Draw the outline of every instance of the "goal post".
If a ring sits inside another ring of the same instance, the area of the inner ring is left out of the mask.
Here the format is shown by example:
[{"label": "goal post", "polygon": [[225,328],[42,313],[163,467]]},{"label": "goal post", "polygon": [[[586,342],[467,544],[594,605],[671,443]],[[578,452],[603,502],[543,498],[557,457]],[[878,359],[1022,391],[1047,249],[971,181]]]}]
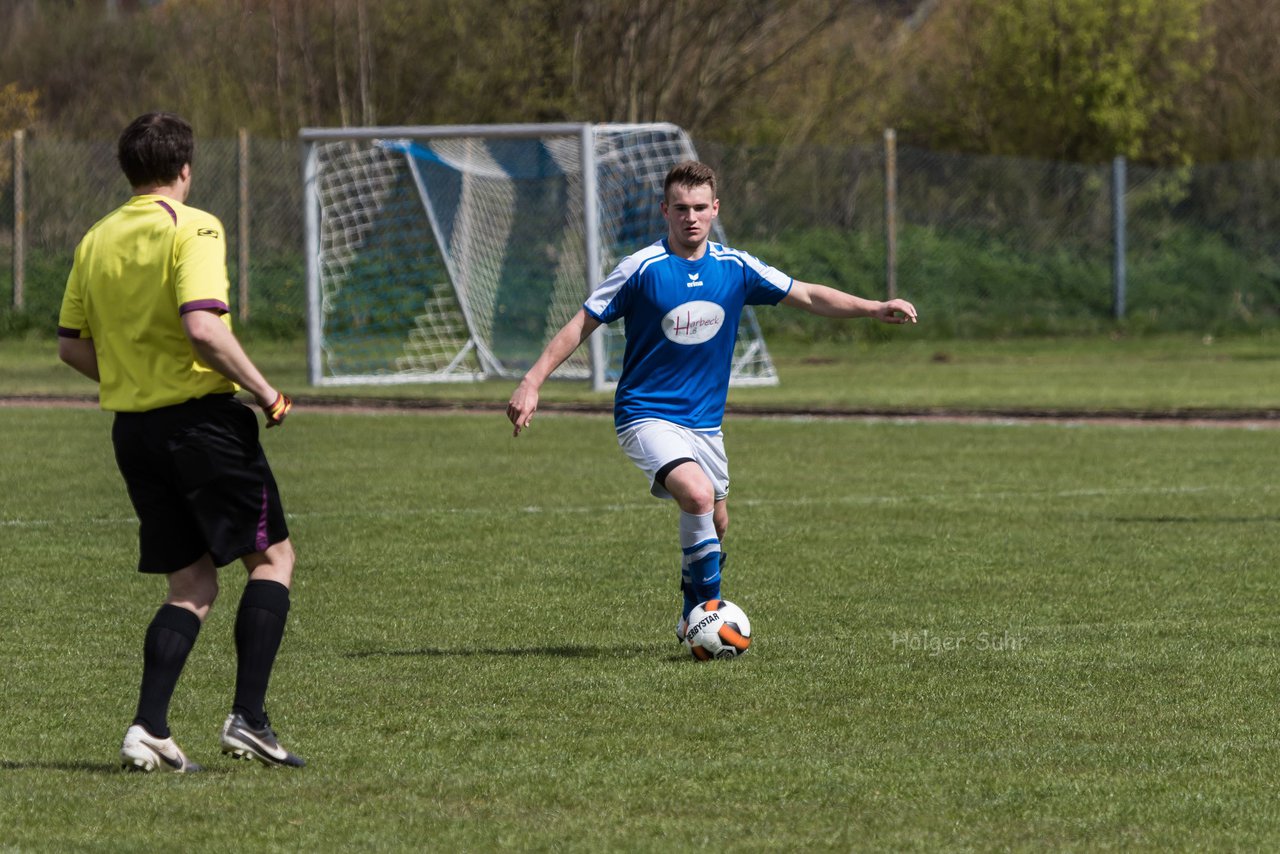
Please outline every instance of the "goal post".
[{"label": "goal post", "polygon": [[[302,129],[308,311],[308,372],[313,386],[467,381],[521,377],[557,330],[578,311],[589,292],[620,259],[666,234],[660,206],[663,179],[672,164],[698,156],[687,134],[674,124],[533,124]],[[600,391],[616,383],[625,341],[622,329],[602,327],[555,372],[557,377],[587,379]],[[748,306],[739,325],[731,384],[776,384],[778,379],[754,314]],[[717,219],[712,239],[725,240]]]}]

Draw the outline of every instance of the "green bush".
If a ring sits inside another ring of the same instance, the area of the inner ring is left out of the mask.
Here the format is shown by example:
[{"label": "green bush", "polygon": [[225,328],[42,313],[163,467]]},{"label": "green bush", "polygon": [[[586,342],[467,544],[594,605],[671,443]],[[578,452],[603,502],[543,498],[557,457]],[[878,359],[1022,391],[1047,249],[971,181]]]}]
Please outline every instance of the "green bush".
[{"label": "green bush", "polygon": [[28,252],[24,283],[24,307],[20,312],[13,307],[13,278],[11,268],[0,272],[0,336],[22,336],[33,330],[46,329],[50,335],[54,334],[67,275],[70,269],[70,259],[62,257],[61,253],[37,252]]},{"label": "green bush", "polygon": [[[252,329],[255,333],[274,338],[287,339],[305,336],[307,308],[305,263],[299,255],[285,253],[254,256],[250,264],[249,319],[236,325]],[[232,280],[232,308],[238,317],[238,284]]]},{"label": "green bush", "polygon": [[[1216,232],[1175,224],[1130,238],[1126,318],[1118,322],[1112,316],[1112,261],[1106,250],[1062,245],[1049,252],[1034,252],[976,233],[947,232],[925,227],[903,228],[898,243],[898,295],[915,303],[923,321],[918,333],[939,339],[1091,334],[1112,329],[1134,333],[1188,331],[1210,334],[1280,328],[1280,261],[1234,245]],[[885,253],[881,235],[824,228],[786,232],[769,241],[745,241],[736,245],[798,279],[826,284],[870,298],[884,297]],[[267,337],[292,338],[306,334],[305,264],[299,255],[282,252],[253,259],[250,321],[241,325]],[[0,312],[0,337],[54,328],[70,261],[60,253],[29,254],[25,311],[15,312],[6,298]],[[890,333],[877,325],[851,324],[794,311],[765,309],[757,313],[764,335],[808,341],[841,341],[856,336],[884,337]],[[1,271],[0,280],[11,294],[9,271]],[[232,282],[233,311],[237,288]]]},{"label": "green bush", "polygon": [[[913,301],[922,315],[921,333],[938,339],[1087,334],[1116,329],[1131,332],[1194,331],[1215,334],[1280,327],[1280,263],[1235,247],[1215,233],[1182,226],[1165,230],[1160,240],[1141,240],[1128,253],[1126,317],[1118,321],[1113,318],[1112,258],[1094,248],[1063,245],[1050,252],[1029,252],[982,235],[913,227],[903,228],[898,241],[898,296]],[[772,265],[800,279],[827,284],[870,298],[885,297],[884,245],[880,236],[817,229],[784,234],[769,242],[742,246]],[[766,310],[758,313],[765,336],[781,335],[808,340],[842,340],[854,335],[877,335],[866,327],[799,313]]]},{"label": "green bush", "polygon": [[1217,334],[1231,330],[1275,328],[1280,320],[1280,266],[1274,258],[1248,253],[1218,235],[1180,225],[1168,227],[1129,254],[1130,322],[1159,330],[1200,331]]},{"label": "green bush", "polygon": [[[298,255],[275,254],[256,257],[251,267],[250,320],[241,325],[252,327],[255,332],[274,338],[292,338],[306,334],[306,300],[305,267]],[[47,329],[52,333],[56,325],[67,276],[71,266],[70,253],[35,251],[28,254],[24,287],[25,303],[22,312],[12,308],[12,271],[0,271],[0,287],[4,296],[0,301],[0,336],[26,335],[30,330]],[[230,292],[232,312],[238,316],[238,287],[233,279]]]}]

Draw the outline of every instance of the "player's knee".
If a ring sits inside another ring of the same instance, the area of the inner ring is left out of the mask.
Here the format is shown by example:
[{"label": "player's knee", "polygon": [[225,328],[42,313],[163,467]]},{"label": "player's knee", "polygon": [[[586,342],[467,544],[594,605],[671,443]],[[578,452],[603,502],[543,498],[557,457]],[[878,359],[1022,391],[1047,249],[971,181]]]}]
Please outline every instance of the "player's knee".
[{"label": "player's knee", "polygon": [[251,580],[269,580],[278,582],[287,587],[291,585],[291,582],[296,556],[290,540],[286,539],[280,542],[273,544],[264,551],[244,556],[243,561]]},{"label": "player's knee", "polygon": [[688,494],[688,507],[684,508],[689,512],[699,515],[703,515],[713,510],[714,506],[714,498],[710,490],[703,492],[696,490]]},{"label": "player's knee", "polygon": [[175,573],[169,577],[169,587],[166,603],[185,608],[195,613],[202,622],[207,616],[218,596],[219,588],[216,571],[210,567],[210,571],[202,571]]},{"label": "player's knee", "polygon": [[679,492],[675,493],[682,510],[695,515],[703,515],[715,509],[715,498],[714,489],[709,480],[703,477],[689,477],[681,483]]},{"label": "player's knee", "polygon": [[288,538],[270,547],[267,553],[274,565],[286,570],[291,574],[295,565],[296,555],[291,542]]}]

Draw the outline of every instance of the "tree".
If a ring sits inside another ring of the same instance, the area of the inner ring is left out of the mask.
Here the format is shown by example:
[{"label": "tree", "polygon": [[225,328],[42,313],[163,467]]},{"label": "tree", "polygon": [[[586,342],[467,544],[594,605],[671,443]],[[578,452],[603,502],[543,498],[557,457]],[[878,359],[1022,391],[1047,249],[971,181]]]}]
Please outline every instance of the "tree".
[{"label": "tree", "polygon": [[898,67],[892,46],[909,25],[911,9],[895,3],[867,2],[852,6],[754,83],[734,105],[734,110],[705,125],[719,140],[787,146],[842,145],[879,139],[892,114],[892,103],[886,96]]},{"label": "tree", "polygon": [[1280,115],[1275,107],[1280,101],[1280,53],[1275,50],[1280,33],[1280,5],[1271,0],[1213,0],[1206,11],[1216,62],[1204,79],[1197,103],[1198,112],[1190,145],[1197,160],[1212,161],[1280,157]]},{"label": "tree", "polygon": [[1209,68],[1213,55],[1201,21],[1206,0],[960,0],[940,7],[912,41],[911,70],[899,95],[900,126],[909,139],[920,144],[999,154],[1015,154],[1081,162],[1100,162],[1119,154],[1156,162],[1185,162],[1188,157],[1186,130],[1191,93]]},{"label": "tree", "polygon": [[6,144],[16,131],[30,127],[36,122],[38,113],[37,107],[38,93],[31,91],[24,91],[15,83],[10,83],[0,88],[0,189],[8,189],[13,178],[13,161],[11,157],[12,147]]},{"label": "tree", "polygon": [[756,83],[858,5],[854,0],[579,0],[571,37],[574,51],[572,83],[580,114],[594,118],[625,122],[665,120],[695,128],[731,115]]},{"label": "tree", "polygon": [[0,138],[8,138],[15,131],[30,127],[36,122],[38,114],[37,106],[39,93],[21,89],[17,83],[9,83],[0,88]]}]

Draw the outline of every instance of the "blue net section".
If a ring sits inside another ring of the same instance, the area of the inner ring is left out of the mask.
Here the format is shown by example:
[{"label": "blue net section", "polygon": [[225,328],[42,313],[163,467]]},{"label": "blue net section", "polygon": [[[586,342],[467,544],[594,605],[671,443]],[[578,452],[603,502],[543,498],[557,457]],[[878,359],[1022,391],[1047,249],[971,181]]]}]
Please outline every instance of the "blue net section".
[{"label": "blue net section", "polygon": [[[686,135],[674,126],[604,126],[551,133],[446,135],[425,129],[423,135],[317,143],[316,203],[319,209],[319,347],[313,350],[323,380],[342,383],[469,380],[490,376],[520,377],[536,359],[550,339],[579,309],[595,282],[627,255],[660,238],[667,230],[660,206],[664,176],[675,162],[696,156]],[[752,316],[745,318],[740,364],[761,376],[775,377]],[[616,379],[625,342],[621,328],[597,333],[604,347],[604,379]],[[590,348],[582,347],[557,371],[559,377],[591,376]],[[595,217],[588,213],[583,163],[594,160]],[[594,227],[599,257],[588,263],[589,233]],[[584,137],[595,140],[589,158],[583,154]]]},{"label": "blue net section", "polygon": [[386,144],[410,157],[422,189],[422,203],[435,222],[435,235],[452,263],[465,313],[485,340],[488,350],[507,372],[522,373],[537,358],[546,342],[545,330],[569,319],[551,297],[567,273],[578,278],[578,297],[585,296],[582,188],[576,138],[518,139],[407,141]]}]

